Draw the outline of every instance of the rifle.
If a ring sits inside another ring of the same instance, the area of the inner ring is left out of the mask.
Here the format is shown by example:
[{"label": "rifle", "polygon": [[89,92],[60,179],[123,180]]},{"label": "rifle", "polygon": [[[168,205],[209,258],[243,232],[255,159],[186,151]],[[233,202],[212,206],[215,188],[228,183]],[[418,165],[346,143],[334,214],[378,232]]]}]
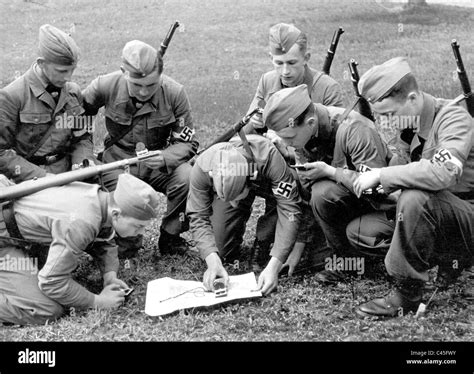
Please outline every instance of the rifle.
[{"label": "rifle", "polygon": [[[145,149],[137,152],[137,157],[125,159],[110,163],[87,167],[63,173],[25,181],[8,187],[0,188],[0,203],[13,199],[20,198],[24,196],[29,195],[47,188],[64,185],[72,182],[84,180],[95,176],[102,173],[121,168],[127,171],[130,166],[138,163],[144,160],[160,155],[162,151],[149,151]],[[139,149],[139,143],[137,143],[137,149]]]},{"label": "rifle", "polygon": [[338,45],[340,36],[344,33],[344,28],[340,27],[336,30],[334,34],[326,56],[322,70],[325,74],[329,75],[333,59],[336,51],[337,45]]},{"label": "rifle", "polygon": [[372,121],[375,120],[372,114],[372,111],[369,104],[366,99],[361,96],[358,87],[358,83],[360,78],[357,67],[358,63],[355,59],[351,59],[349,63],[348,63],[351,75],[351,81],[352,81],[355,93],[358,100],[358,109],[359,113]]},{"label": "rifle", "polygon": [[474,116],[474,98],[472,90],[469,81],[461,56],[459,49],[459,44],[456,39],[453,39],[451,44],[455,58],[457,66],[457,71],[458,75],[462,88],[468,111],[473,118]]},{"label": "rifle", "polygon": [[160,51],[159,51],[162,57],[164,56],[171,40],[176,30],[180,25],[179,21],[175,21],[171,26],[165,38],[161,44],[160,49]]},{"label": "rifle", "polygon": [[236,134],[245,126],[253,115],[257,112],[261,114],[263,113],[263,109],[257,107],[245,116],[238,122],[233,125],[230,129],[213,141],[203,149],[197,152],[197,156],[217,143],[226,142],[232,138]]}]

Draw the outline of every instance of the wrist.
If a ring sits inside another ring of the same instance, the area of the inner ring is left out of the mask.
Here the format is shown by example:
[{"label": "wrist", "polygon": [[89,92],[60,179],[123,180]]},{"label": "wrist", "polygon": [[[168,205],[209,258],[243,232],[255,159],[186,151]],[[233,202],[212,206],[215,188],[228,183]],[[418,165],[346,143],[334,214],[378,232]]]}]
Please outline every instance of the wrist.
[{"label": "wrist", "polygon": [[327,177],[331,179],[335,179],[336,175],[336,168],[330,165],[326,164],[325,165],[325,173]]},{"label": "wrist", "polygon": [[103,279],[104,283],[109,283],[116,279],[117,279],[117,275],[115,271],[110,271],[103,274]]},{"label": "wrist", "polygon": [[213,267],[215,267],[222,264],[221,260],[217,252],[211,252],[205,259],[205,261],[208,267],[208,268]]},{"label": "wrist", "polygon": [[266,268],[270,271],[276,273],[277,273],[280,271],[283,264],[277,257],[271,257],[271,258]]}]

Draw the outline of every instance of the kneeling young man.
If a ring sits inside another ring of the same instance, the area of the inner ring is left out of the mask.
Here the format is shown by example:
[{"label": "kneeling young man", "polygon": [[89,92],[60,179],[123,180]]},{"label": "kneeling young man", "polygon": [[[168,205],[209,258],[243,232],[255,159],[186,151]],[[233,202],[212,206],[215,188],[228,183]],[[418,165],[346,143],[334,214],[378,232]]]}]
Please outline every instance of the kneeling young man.
[{"label": "kneeling young man", "polygon": [[417,310],[422,298],[424,284],[428,279],[428,270],[439,264],[438,274],[454,279],[464,268],[472,265],[474,242],[474,123],[467,111],[455,102],[436,98],[419,90],[416,80],[405,58],[398,57],[370,69],[360,79],[359,90],[370,104],[373,112],[399,133],[397,144],[399,155],[398,160],[409,160],[396,165],[391,162],[390,166],[369,171],[360,175],[354,183],[354,189],[359,196],[363,190],[380,184],[386,192],[401,190],[396,209],[395,220],[387,221],[375,213],[358,218],[348,226],[349,238],[358,230],[369,239],[382,233],[374,228],[390,228],[393,235],[385,261],[387,272],[395,278],[396,287],[388,296],[372,300],[360,306],[356,312],[361,315],[391,317]]},{"label": "kneeling young man", "polygon": [[[40,324],[59,318],[66,308],[84,309],[89,308],[109,309],[119,307],[124,300],[124,290],[129,287],[116,276],[119,266],[116,246],[109,241],[116,234],[120,237],[130,237],[143,233],[144,229],[157,214],[158,197],[157,192],[147,184],[129,174],[120,174],[115,192],[109,193],[102,191],[98,185],[75,182],[64,186],[49,188],[17,200],[5,208],[0,216],[1,223],[0,227],[0,322],[18,324]],[[79,259],[86,252],[98,258],[101,271],[103,275],[104,287],[100,294],[94,294],[76,282],[72,277],[72,273],[79,264]],[[45,265],[39,270],[37,259],[30,258],[22,247],[29,242],[50,245]]]},{"label": "kneeling young man", "polygon": [[259,277],[258,285],[263,294],[269,294],[277,285],[279,272],[295,242],[297,230],[300,219],[300,199],[296,183],[283,157],[269,140],[259,135],[250,135],[243,141],[236,136],[226,143],[219,143],[209,148],[198,157],[191,173],[190,188],[187,204],[187,213],[189,217],[192,234],[202,258],[206,261],[208,268],[204,275],[204,286],[211,291],[213,282],[218,276],[228,281],[228,275],[222,264],[222,258],[227,260],[239,253],[246,223],[250,216],[254,199],[257,194],[261,196],[271,194],[275,196],[278,216],[274,241],[271,253],[271,258]]},{"label": "kneeling young man", "polygon": [[[329,248],[322,252],[329,253],[334,250],[339,256],[346,256],[351,247],[346,236],[346,227],[352,218],[360,215],[364,212],[373,210],[377,203],[368,199],[358,199],[352,189],[352,184],[360,169],[386,166],[389,155],[388,149],[383,143],[372,121],[354,111],[347,112],[341,108],[312,103],[305,84],[296,87],[280,90],[270,98],[263,112],[264,123],[270,129],[267,134],[291,163],[303,164],[306,170],[297,171],[302,186],[306,188],[308,204],[324,234]],[[330,283],[343,279],[342,274],[333,270],[320,271],[316,276],[320,281]],[[308,217],[303,223],[310,221],[312,217]]]}]

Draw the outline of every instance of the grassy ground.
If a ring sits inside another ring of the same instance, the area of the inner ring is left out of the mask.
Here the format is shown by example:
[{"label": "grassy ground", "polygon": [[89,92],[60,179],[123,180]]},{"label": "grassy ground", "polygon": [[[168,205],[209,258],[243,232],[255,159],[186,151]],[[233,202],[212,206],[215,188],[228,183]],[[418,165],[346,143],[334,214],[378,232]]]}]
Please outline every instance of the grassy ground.
[{"label": "grassy ground", "polygon": [[[158,47],[173,20],[179,20],[184,26],[175,35],[165,58],[165,72],[185,85],[191,101],[196,126],[203,146],[243,116],[252,98],[260,75],[271,68],[267,50],[267,33],[270,26],[278,22],[292,22],[309,34],[313,66],[320,68],[334,30],[341,25],[345,29],[330,73],[342,84],[348,104],[353,96],[347,66],[350,57],[358,60],[361,74],[374,64],[399,55],[408,57],[423,89],[438,96],[455,98],[460,92],[460,85],[453,73],[456,67],[450,48],[451,38],[457,38],[473,83],[474,43],[472,36],[474,10],[451,7],[432,6],[422,11],[392,12],[373,2],[338,2],[303,0],[290,3],[281,0],[239,1],[206,0],[185,2],[162,0],[115,2],[106,0],[84,1],[0,1],[2,18],[0,25],[0,87],[4,86],[29,67],[36,56],[38,26],[46,22],[71,31],[82,50],[82,59],[73,78],[84,88],[97,75],[116,70],[120,65],[121,48],[130,39],[140,39]],[[436,295],[425,318],[416,318],[411,315],[385,322],[356,319],[352,309],[361,302],[385,293],[389,288],[381,263],[376,264],[376,272],[346,284],[323,288],[308,274],[281,280],[278,291],[267,297],[214,308],[179,312],[163,318],[151,318],[144,314],[147,281],[166,276],[182,279],[201,279],[205,266],[201,260],[193,257],[161,256],[155,254],[159,223],[158,219],[147,232],[145,246],[137,258],[122,263],[121,274],[124,280],[134,285],[136,291],[121,309],[111,312],[88,311],[76,313],[48,326],[0,329],[0,340],[45,341],[267,341],[473,341],[473,307],[462,295],[464,281]],[[85,259],[74,276],[92,290],[99,291],[102,284],[96,267]],[[263,204],[260,199],[256,204],[243,242],[248,247],[253,241],[256,217],[262,212]],[[228,268],[232,274],[246,272],[247,251],[242,254],[240,269]]]}]

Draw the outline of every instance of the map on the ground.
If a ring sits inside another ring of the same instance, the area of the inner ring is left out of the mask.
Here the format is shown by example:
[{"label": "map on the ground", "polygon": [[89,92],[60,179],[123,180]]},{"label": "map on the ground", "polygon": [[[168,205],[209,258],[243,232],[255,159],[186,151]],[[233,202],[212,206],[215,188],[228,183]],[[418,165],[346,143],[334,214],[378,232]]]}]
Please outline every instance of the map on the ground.
[{"label": "map on the ground", "polygon": [[205,291],[204,287],[202,282],[185,280],[178,280],[167,277],[162,278],[148,282],[147,288],[145,308],[145,314],[152,316],[162,316],[183,309],[215,305],[234,300],[261,297],[262,295],[260,291],[256,291],[257,287],[256,275],[252,272],[246,274],[238,275],[229,277],[229,282],[226,296],[218,296],[213,292]]}]

